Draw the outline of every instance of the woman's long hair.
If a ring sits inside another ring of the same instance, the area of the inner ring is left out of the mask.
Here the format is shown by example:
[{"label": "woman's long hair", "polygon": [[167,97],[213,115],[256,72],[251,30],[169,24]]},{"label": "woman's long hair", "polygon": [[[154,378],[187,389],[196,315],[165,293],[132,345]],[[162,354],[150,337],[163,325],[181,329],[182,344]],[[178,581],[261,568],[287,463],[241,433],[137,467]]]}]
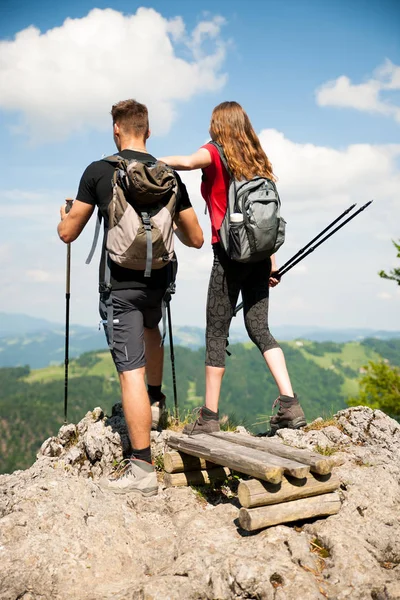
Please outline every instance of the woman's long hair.
[{"label": "woman's long hair", "polygon": [[210,131],[211,139],[222,146],[230,169],[236,180],[251,179],[255,176],[261,176],[276,180],[270,161],[265,153],[246,113],[238,102],[228,101],[220,104],[214,108],[211,118]]}]

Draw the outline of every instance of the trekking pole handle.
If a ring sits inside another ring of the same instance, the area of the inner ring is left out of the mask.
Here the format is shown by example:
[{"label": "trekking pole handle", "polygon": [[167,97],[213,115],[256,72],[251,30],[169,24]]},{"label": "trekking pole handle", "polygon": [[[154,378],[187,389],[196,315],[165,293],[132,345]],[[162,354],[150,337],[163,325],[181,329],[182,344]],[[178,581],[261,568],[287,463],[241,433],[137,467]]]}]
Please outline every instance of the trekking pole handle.
[{"label": "trekking pole handle", "polygon": [[72,207],[74,199],[70,198],[67,198],[66,201],[66,205],[65,212],[67,215],[70,211]]}]

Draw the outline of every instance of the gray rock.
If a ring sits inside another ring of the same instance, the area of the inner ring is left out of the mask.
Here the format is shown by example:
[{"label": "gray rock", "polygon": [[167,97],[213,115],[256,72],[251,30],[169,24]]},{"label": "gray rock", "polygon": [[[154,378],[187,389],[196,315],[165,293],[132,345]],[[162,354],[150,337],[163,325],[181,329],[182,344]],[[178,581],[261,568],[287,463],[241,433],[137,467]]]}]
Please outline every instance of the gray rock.
[{"label": "gray rock", "polygon": [[[238,504],[224,497],[206,502],[191,488],[164,489],[160,483],[159,496],[146,499],[136,495],[116,496],[103,492],[97,484],[98,477],[130,450],[121,408],[117,404],[111,417],[105,417],[100,408],[88,413],[75,429],[70,426],[61,428],[59,435],[44,442],[34,465],[26,471],[0,476],[0,600],[232,600],[250,598],[261,600],[399,600],[400,528],[398,513],[400,502],[400,444],[398,424],[379,411],[359,407],[341,411],[336,417],[339,425],[312,431],[280,431],[277,439],[305,448],[332,448],[341,465],[335,468],[342,482],[342,508],[337,515],[311,522],[277,526],[251,535],[237,528]],[[153,457],[162,453],[170,432],[152,432]]]}]

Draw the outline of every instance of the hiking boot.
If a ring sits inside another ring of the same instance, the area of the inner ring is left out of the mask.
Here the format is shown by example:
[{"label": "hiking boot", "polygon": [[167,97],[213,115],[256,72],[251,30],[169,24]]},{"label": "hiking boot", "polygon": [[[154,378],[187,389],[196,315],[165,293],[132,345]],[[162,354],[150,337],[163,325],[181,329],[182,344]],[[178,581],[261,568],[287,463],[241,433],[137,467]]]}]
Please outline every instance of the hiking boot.
[{"label": "hiking boot", "polygon": [[296,394],[292,397],[280,395],[273,403],[273,410],[279,402],[279,409],[277,414],[271,417],[270,422],[270,431],[268,435],[271,436],[275,435],[276,431],[283,428],[296,429],[303,427],[307,424],[303,410],[299,402]]},{"label": "hiking boot", "polygon": [[201,407],[194,410],[194,414],[198,413],[198,416],[194,422],[186,425],[183,429],[183,433],[189,435],[195,435],[205,433],[211,433],[220,431],[220,425],[219,420],[213,419],[208,419],[204,418],[203,413],[203,409],[206,407]]},{"label": "hiking boot", "polygon": [[149,395],[151,406],[152,419],[151,428],[152,430],[156,430],[159,428],[165,429],[167,424],[166,422],[168,414],[166,408],[166,397],[163,393],[161,400],[154,401],[150,395]]},{"label": "hiking boot", "polygon": [[99,486],[104,490],[119,494],[132,493],[139,493],[146,497],[158,494],[158,484],[155,469],[153,465],[144,461],[136,459],[126,459],[121,462],[116,471],[107,477],[102,478],[99,482]]}]

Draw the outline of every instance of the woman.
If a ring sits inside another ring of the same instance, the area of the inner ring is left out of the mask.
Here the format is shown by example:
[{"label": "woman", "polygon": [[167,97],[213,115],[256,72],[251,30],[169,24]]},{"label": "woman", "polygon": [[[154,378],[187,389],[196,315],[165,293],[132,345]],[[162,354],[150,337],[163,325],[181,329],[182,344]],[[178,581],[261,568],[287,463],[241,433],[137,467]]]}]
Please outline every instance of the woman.
[{"label": "woman", "polygon": [[[203,169],[202,195],[206,202],[211,221],[214,258],[208,292],[206,338],[206,389],[205,406],[201,407],[198,417],[194,423],[185,427],[184,432],[189,434],[208,433],[220,430],[218,406],[222,381],[225,370],[225,352],[230,325],[240,291],[243,299],[245,325],[250,338],[260,350],[275,380],[280,394],[275,403],[280,405],[277,415],[271,417],[271,436],[280,428],[287,427],[296,429],[306,425],[304,413],[292,388],[282,350],[270,333],[268,326],[268,309],[269,287],[274,287],[280,280],[272,276],[277,269],[274,256],[256,263],[241,263],[231,260],[220,245],[218,233],[227,208],[227,192],[229,185],[229,176],[221,161],[217,148],[212,144],[206,144],[191,156],[171,156],[160,159],[178,170]],[[223,102],[214,109],[211,117],[210,132],[212,140],[222,146],[229,168],[236,180],[247,180],[259,175],[275,180],[271,164],[265,153],[245,111],[237,102]]]}]

